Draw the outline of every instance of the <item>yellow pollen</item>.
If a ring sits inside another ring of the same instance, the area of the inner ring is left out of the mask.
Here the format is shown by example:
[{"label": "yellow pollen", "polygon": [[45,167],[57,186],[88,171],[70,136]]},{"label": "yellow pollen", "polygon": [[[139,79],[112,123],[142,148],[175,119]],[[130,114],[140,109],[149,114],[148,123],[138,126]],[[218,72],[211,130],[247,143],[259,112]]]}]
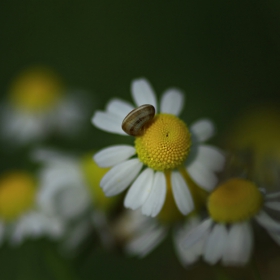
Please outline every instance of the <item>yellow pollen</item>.
[{"label": "yellow pollen", "polygon": [[263,198],[261,193],[253,182],[244,179],[238,178],[232,178],[217,187],[210,195],[208,199],[208,210],[210,215],[214,221],[224,223],[230,223],[239,222],[247,220],[251,218],[258,213],[263,203]]},{"label": "yellow pollen", "polygon": [[62,84],[60,80],[56,75],[56,74],[49,70],[44,68],[31,68],[33,69],[28,69],[22,73],[20,75],[13,83],[10,92],[10,99],[12,103],[16,108],[30,112],[40,112],[46,110],[55,106],[60,99],[62,94],[63,88]]},{"label": "yellow pollen", "polygon": [[84,171],[85,180],[89,188],[89,191],[91,195],[93,203],[95,208],[98,209],[105,211],[110,211],[110,210],[116,203],[120,199],[118,196],[110,197],[106,197],[101,187],[100,186],[100,182],[102,178],[109,169],[110,168],[102,168],[97,165],[94,161],[92,157],[93,152],[92,154],[88,154],[83,157],[81,162],[82,168],[83,173]]},{"label": "yellow pollen", "polygon": [[12,220],[16,218],[21,214],[32,207],[34,203],[35,196],[36,184],[35,180],[30,174],[23,172],[12,172],[1,176],[0,181],[0,218],[7,221]]},{"label": "yellow pollen", "polygon": [[177,168],[183,164],[187,157],[191,146],[191,135],[185,123],[174,115],[168,114],[160,114],[155,116],[153,120],[145,129],[143,134],[135,139],[135,146],[138,157],[144,164],[155,170],[162,171]]}]

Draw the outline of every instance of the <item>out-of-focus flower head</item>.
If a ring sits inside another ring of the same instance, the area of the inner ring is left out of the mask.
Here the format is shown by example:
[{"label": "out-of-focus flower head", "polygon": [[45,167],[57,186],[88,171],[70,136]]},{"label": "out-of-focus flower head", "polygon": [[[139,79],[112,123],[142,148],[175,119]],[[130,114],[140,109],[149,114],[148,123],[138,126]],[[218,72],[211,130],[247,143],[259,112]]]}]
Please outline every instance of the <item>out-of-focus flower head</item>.
[{"label": "out-of-focus flower head", "polygon": [[252,253],[254,240],[253,235],[252,224],[253,220],[265,228],[271,237],[280,245],[280,222],[271,217],[270,210],[279,214],[280,208],[280,192],[268,194],[263,193],[263,190],[258,188],[252,181],[241,178],[231,178],[221,183],[209,196],[207,206],[209,217],[198,224],[195,228],[190,231],[181,233],[181,251],[190,251],[195,248],[197,260],[201,256],[207,262],[213,265],[221,261],[223,265],[232,266],[240,266],[246,264],[249,260]]},{"label": "out-of-focus flower head", "polygon": [[5,173],[1,174],[0,181],[0,242],[7,240],[14,244],[19,244],[26,238],[32,238],[46,236],[56,239],[62,235],[64,228],[63,223],[55,217],[46,215],[38,210],[38,206],[36,197],[39,191],[38,182],[32,174],[24,171],[10,171]]},{"label": "out-of-focus flower head", "polygon": [[[207,119],[200,120],[188,127],[178,116],[182,111],[184,103],[184,95],[180,90],[173,88],[169,89],[164,92],[160,102],[160,113],[158,113],[158,105],[154,91],[146,79],[138,79],[131,82],[132,97],[137,107],[147,103],[155,108],[156,115],[151,119],[146,105],[136,110],[132,120],[127,123],[131,130],[138,130],[139,134],[135,135],[135,145],[118,145],[103,149],[94,156],[96,163],[101,167],[111,167],[110,171],[105,174],[100,184],[107,196],[113,196],[120,193],[130,186],[125,198],[124,204],[126,208],[136,209],[141,208],[144,215],[155,217],[160,213],[166,199],[166,192],[172,192],[176,204],[180,212],[184,215],[189,214],[194,208],[193,199],[186,178],[189,177],[203,189],[209,191],[217,184],[216,172],[222,169],[224,162],[224,156],[220,150],[210,145],[204,144],[206,140],[210,139],[214,133],[214,127],[211,121]],[[124,119],[134,108],[132,104],[119,99],[113,99],[107,104],[105,112],[101,111],[95,112],[92,121],[95,126],[106,131],[123,135],[127,135],[122,129],[122,123]],[[140,130],[139,125],[149,117],[149,122]]]},{"label": "out-of-focus flower head", "polygon": [[224,143],[225,148],[232,152],[234,160],[237,166],[244,169],[248,177],[264,186],[267,189],[275,190],[279,186],[280,174],[280,131],[279,127],[280,119],[280,115],[279,106],[270,104],[264,105],[256,105],[249,108],[240,115],[238,117],[230,128],[225,138]]},{"label": "out-of-focus flower head", "polygon": [[119,198],[106,198],[99,186],[100,181],[107,169],[98,167],[92,160],[92,152],[81,157],[71,155],[51,149],[38,149],[32,152],[32,159],[42,164],[39,172],[39,176],[42,190],[39,195],[38,200],[42,211],[51,215],[61,218],[67,225],[69,229],[65,239],[64,245],[65,250],[75,250],[84,239],[93,231],[98,232],[99,236],[105,244],[110,242],[107,227],[107,218],[110,212],[117,202]]},{"label": "out-of-focus flower head", "polygon": [[81,124],[85,117],[85,111],[84,96],[76,96],[80,93],[71,93],[66,88],[59,75],[52,70],[46,67],[34,67],[26,69],[15,78],[8,91],[6,101],[2,106],[1,111],[1,134],[2,138],[10,140],[14,144],[24,144],[33,141],[39,141],[43,140],[52,133],[57,133],[60,135],[72,135],[76,132],[81,129]]},{"label": "out-of-focus flower head", "polygon": [[111,231],[114,238],[114,243],[121,247],[122,250],[126,253],[130,255],[141,257],[145,257],[149,253],[164,239],[167,233],[168,228],[164,225],[159,224],[156,218],[148,217],[142,214],[140,210],[135,210],[125,209],[123,213],[111,224]]},{"label": "out-of-focus flower head", "polygon": [[40,112],[47,111],[60,101],[63,96],[64,89],[64,85],[62,81],[58,75],[54,72],[49,69],[40,67],[33,68],[27,69],[20,74],[11,86],[9,94],[9,99],[11,104],[14,108],[22,111],[31,112]]}]

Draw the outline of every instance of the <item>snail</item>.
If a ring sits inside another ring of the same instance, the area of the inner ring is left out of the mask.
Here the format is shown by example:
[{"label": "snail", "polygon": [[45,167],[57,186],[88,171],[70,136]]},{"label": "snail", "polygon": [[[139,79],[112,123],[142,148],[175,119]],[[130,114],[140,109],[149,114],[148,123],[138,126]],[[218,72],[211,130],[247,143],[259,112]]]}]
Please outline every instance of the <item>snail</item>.
[{"label": "snail", "polygon": [[155,113],[155,107],[149,104],[144,104],[132,110],[124,119],[122,123],[122,127],[123,131],[132,136],[137,136],[141,135],[146,124],[151,121],[154,117]]}]

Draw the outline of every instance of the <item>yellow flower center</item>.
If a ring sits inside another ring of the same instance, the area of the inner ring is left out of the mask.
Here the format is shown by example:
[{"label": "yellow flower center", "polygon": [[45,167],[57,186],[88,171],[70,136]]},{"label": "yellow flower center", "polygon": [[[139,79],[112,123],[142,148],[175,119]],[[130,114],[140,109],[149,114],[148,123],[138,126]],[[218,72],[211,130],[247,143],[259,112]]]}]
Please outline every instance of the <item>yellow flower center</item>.
[{"label": "yellow flower center", "polygon": [[114,206],[119,199],[119,197],[118,196],[110,197],[106,197],[101,187],[100,186],[100,182],[102,178],[109,169],[110,168],[100,168],[94,161],[92,157],[92,154],[88,154],[82,158],[82,169],[84,173],[86,182],[89,187],[89,191],[91,195],[94,206],[98,209],[103,210],[110,210],[110,208]]},{"label": "yellow flower center", "polygon": [[12,172],[1,176],[0,181],[0,215],[1,219],[8,220],[12,220],[16,218],[21,214],[32,207],[34,203],[35,196],[36,184],[35,180],[32,176],[27,173],[21,172]]},{"label": "yellow flower center", "polygon": [[258,213],[263,203],[263,198],[261,193],[258,189],[255,184],[250,181],[244,179],[236,178],[232,178],[227,181],[216,188],[210,195],[208,199],[208,210],[210,215],[214,221],[224,223],[230,223],[243,221],[249,219]]},{"label": "yellow flower center", "polygon": [[183,164],[189,152],[191,144],[191,135],[185,123],[174,115],[168,114],[160,114],[155,116],[153,120],[146,128],[144,133],[140,136],[136,137],[135,144],[136,151],[140,160],[149,167],[155,170],[162,171],[177,168]]},{"label": "yellow flower center", "polygon": [[63,89],[62,84],[60,80],[54,73],[49,70],[41,68],[36,68],[27,70],[20,75],[15,81],[12,86],[10,93],[10,99],[12,103],[16,108],[30,112],[35,112],[42,111],[46,110],[55,106],[60,99],[62,94]]}]

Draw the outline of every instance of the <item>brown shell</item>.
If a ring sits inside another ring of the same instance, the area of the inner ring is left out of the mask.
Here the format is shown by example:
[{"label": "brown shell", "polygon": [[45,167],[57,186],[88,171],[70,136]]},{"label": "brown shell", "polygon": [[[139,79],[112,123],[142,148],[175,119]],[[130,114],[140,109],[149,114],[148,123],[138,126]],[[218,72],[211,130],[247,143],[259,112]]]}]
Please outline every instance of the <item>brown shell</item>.
[{"label": "brown shell", "polygon": [[132,110],[124,119],[122,123],[122,128],[128,135],[135,136],[140,136],[143,131],[144,126],[150,121],[154,118],[155,112],[155,107],[149,104],[144,104]]}]

